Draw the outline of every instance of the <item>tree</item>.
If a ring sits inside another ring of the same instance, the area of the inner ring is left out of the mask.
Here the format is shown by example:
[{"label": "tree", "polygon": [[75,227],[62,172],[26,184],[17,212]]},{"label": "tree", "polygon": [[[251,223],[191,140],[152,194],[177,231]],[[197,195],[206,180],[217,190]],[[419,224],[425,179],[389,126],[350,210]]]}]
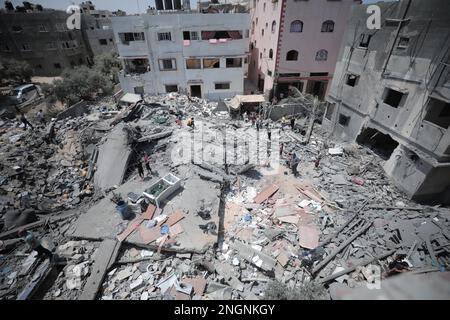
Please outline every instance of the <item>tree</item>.
[{"label": "tree", "polygon": [[72,104],[77,102],[82,99],[87,100],[91,100],[97,95],[106,95],[112,93],[114,85],[107,75],[101,73],[98,69],[85,66],[80,66],[76,68],[64,70],[61,76],[63,80],[56,80],[53,82],[54,86],[54,95],[60,100]]},{"label": "tree", "polygon": [[108,76],[114,83],[117,83],[118,81],[117,73],[121,70],[121,63],[116,53],[107,53],[96,56],[94,59],[94,63],[93,68],[98,71],[104,75]]},{"label": "tree", "polygon": [[5,59],[0,62],[0,81],[19,83],[30,82],[31,80],[31,76],[33,75],[33,71],[30,65],[25,61],[20,61],[13,59]]}]

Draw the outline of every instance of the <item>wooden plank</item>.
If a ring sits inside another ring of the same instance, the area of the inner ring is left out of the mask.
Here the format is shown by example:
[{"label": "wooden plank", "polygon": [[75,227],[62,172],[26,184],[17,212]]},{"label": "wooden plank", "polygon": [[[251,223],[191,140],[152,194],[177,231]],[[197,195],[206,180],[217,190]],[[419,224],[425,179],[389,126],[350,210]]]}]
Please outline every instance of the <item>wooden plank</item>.
[{"label": "wooden plank", "polygon": [[315,249],[319,244],[319,231],[317,228],[310,226],[299,225],[298,227],[299,245],[304,248],[311,249]]},{"label": "wooden plank", "polygon": [[167,218],[158,223],[157,225],[151,228],[147,228],[144,224],[139,227],[139,232],[143,243],[148,244],[154,241],[161,236],[160,231],[161,226],[166,220],[167,222]]},{"label": "wooden plank", "polygon": [[156,206],[149,204],[148,208],[147,209],[143,215],[141,215],[141,218],[145,220],[150,220],[152,219],[154,214],[156,210]]},{"label": "wooden plank", "polygon": [[176,223],[181,220],[185,217],[184,213],[180,211],[176,211],[176,212],[172,214],[168,217],[167,224],[170,226],[174,225]]},{"label": "wooden plank", "polygon": [[131,235],[142,222],[144,220],[140,217],[137,217],[130,222],[125,230],[121,234],[117,236],[117,240],[121,242],[125,240],[129,235]]},{"label": "wooden plank", "polygon": [[103,281],[105,275],[108,269],[115,261],[117,257],[121,243],[113,239],[105,239],[97,250],[94,259],[94,263],[90,275],[85,284],[83,288],[83,291],[77,300],[94,300],[101,285]]},{"label": "wooden plank", "polygon": [[266,188],[255,197],[254,200],[255,203],[260,204],[267,200],[269,198],[278,191],[279,187],[275,185],[273,185]]}]

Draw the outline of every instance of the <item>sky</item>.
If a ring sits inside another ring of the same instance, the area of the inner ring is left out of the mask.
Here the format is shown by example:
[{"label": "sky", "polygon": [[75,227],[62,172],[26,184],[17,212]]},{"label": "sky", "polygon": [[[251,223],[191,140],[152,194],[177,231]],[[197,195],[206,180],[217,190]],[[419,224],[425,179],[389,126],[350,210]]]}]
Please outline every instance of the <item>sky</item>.
[{"label": "sky", "polygon": [[[127,14],[144,13],[149,5],[154,7],[154,0],[91,0],[98,9],[113,11],[120,9],[127,12]],[[60,9],[65,10],[69,5],[74,4],[80,4],[83,0],[27,0],[30,2],[43,5],[43,7],[48,8]],[[12,0],[13,5],[22,5],[23,0]],[[197,0],[191,0],[191,9],[196,7]],[[377,2],[380,0],[363,0],[364,3],[372,3]],[[4,0],[0,0],[0,7],[4,9]]]}]

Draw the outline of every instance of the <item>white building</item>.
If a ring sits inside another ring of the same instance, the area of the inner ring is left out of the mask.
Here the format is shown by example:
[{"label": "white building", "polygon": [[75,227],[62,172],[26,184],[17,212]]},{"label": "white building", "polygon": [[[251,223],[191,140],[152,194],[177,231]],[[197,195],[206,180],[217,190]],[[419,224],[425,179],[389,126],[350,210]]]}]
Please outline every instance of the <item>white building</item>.
[{"label": "white building", "polygon": [[210,14],[187,12],[179,13],[147,14],[112,18],[113,29],[120,57],[123,63],[124,69],[119,76],[120,82],[124,92],[136,93],[157,94],[176,91],[194,96],[215,100],[229,98],[244,92],[244,79],[246,75],[247,63],[249,27],[249,13],[240,13],[230,14],[226,13]]}]

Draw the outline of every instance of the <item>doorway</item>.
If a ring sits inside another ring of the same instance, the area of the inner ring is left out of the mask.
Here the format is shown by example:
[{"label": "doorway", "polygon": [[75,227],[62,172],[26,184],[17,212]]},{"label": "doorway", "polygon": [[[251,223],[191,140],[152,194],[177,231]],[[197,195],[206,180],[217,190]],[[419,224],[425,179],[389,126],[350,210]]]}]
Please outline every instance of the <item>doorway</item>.
[{"label": "doorway", "polygon": [[201,85],[191,85],[190,88],[191,96],[200,98],[202,97],[201,90]]}]

